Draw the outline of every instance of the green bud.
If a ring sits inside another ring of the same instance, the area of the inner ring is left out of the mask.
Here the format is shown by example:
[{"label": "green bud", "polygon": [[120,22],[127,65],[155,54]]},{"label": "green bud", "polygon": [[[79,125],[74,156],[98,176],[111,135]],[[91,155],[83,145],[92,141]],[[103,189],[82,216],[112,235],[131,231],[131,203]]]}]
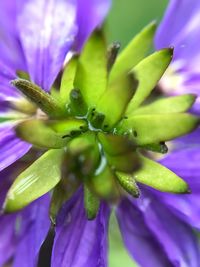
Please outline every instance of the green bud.
[{"label": "green bud", "polygon": [[140,192],[138,187],[132,175],[128,175],[124,173],[118,172],[116,172],[116,176],[120,185],[124,188],[125,192],[126,191],[134,197],[137,198],[140,196]]},{"label": "green bud", "polygon": [[26,96],[29,100],[35,104],[44,112],[52,118],[59,118],[67,115],[67,110],[66,110],[50,95],[43,90],[38,86],[27,80],[23,79],[17,79],[10,82],[15,87]]},{"label": "green bud", "polygon": [[18,137],[28,142],[29,143],[42,148],[53,148],[55,149],[65,147],[69,140],[70,140],[70,136],[57,133],[52,129],[45,124],[45,121],[32,119],[34,120],[28,120],[18,124],[15,128],[15,131]]},{"label": "green bud", "polygon": [[84,204],[87,218],[89,219],[87,220],[91,220],[95,219],[99,210],[100,202],[98,198],[92,193],[86,185],[84,185]]},{"label": "green bud", "polygon": [[118,54],[119,50],[121,46],[119,42],[113,42],[108,48],[107,56],[108,60],[107,65],[108,74],[111,70],[111,69],[114,64]]},{"label": "green bud", "polygon": [[69,103],[70,114],[77,116],[85,116],[87,113],[87,106],[84,100],[80,90],[78,89],[73,89],[70,93],[70,105]]}]

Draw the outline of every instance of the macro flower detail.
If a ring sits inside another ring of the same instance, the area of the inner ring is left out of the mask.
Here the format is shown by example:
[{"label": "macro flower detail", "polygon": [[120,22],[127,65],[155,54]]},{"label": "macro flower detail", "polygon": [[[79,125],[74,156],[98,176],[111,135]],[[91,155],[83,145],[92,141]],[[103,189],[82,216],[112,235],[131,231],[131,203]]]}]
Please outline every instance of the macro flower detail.
[{"label": "macro flower detail", "polygon": [[[0,220],[8,235],[8,239],[0,250],[0,265],[13,258],[13,266],[37,266],[41,247],[49,231],[55,234],[52,251],[51,266],[56,267],[72,266],[79,267],[89,266],[94,267],[107,266],[107,235],[110,213],[114,206],[126,248],[141,266],[198,266],[199,258],[199,249],[196,238],[190,227],[176,215],[172,206],[167,203],[167,194],[190,194],[192,188],[180,177],[169,169],[153,159],[154,152],[164,154],[168,152],[167,142],[191,132],[199,126],[199,118],[188,112],[194,104],[196,95],[188,94],[160,99],[153,95],[153,90],[167,69],[172,60],[173,48],[164,48],[146,56],[153,42],[156,27],[155,23],[151,23],[136,36],[123,51],[119,53],[120,45],[116,42],[108,46],[103,30],[99,28],[110,6],[110,1],[79,0],[39,1],[27,1],[11,6],[3,2],[6,20],[15,12],[17,38],[12,44],[16,55],[10,58],[2,41],[2,69],[0,76],[2,91],[0,98],[2,104],[0,129],[2,136],[1,146],[2,150],[2,190],[1,194],[2,214]],[[149,257],[148,262],[143,256],[142,249]],[[9,39],[7,28],[4,40]],[[6,224],[10,217],[10,225]]]}]

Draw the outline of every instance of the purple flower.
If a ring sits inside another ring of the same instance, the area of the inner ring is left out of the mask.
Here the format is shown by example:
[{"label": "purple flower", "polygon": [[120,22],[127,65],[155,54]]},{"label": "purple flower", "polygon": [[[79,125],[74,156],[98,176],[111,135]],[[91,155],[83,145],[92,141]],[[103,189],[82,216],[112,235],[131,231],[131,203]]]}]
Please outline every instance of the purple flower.
[{"label": "purple flower", "polygon": [[[21,1],[3,1],[0,5],[0,26],[3,31],[0,46],[0,82],[2,89],[0,95],[2,120],[10,118],[1,124],[0,132],[2,137],[1,142],[1,170],[0,184],[2,182],[0,200],[2,205],[15,173],[15,176],[31,163],[29,158],[23,157],[28,150],[35,160],[40,156],[28,143],[22,141],[16,137],[13,127],[22,119],[29,116],[32,106],[8,83],[24,72],[29,74],[32,81],[45,90],[49,91],[65,62],[68,52],[80,51],[86,40],[95,28],[101,24],[110,5],[110,1],[101,0],[29,0]],[[169,156],[170,160],[166,158],[162,162],[181,175],[194,190],[194,194],[187,196],[177,196],[167,193],[162,193],[139,184],[142,195],[137,201],[125,195],[121,198],[115,210],[125,245],[131,256],[142,266],[168,267],[173,266],[198,267],[200,260],[200,254],[198,242],[193,230],[195,228],[199,229],[199,207],[197,202],[198,186],[187,172],[178,164],[172,165],[176,153]],[[86,218],[84,206],[82,187],[61,208],[56,222],[51,267],[107,267],[107,236],[109,217],[111,208],[108,203],[102,202],[98,213],[95,219],[90,221]],[[4,241],[0,243],[0,266],[13,257],[13,267],[36,266],[40,248],[46,236],[50,226],[48,217],[49,201],[50,196],[46,194],[21,211],[10,215],[0,215],[0,222],[1,226],[0,239]],[[88,173],[93,167],[93,159],[89,149],[89,168],[82,171]],[[29,114],[24,115],[25,105],[29,105]],[[192,165],[188,168],[193,172],[196,165]],[[119,157],[122,161],[121,152],[117,151]],[[130,148],[125,148],[131,155]],[[186,155],[183,161],[188,161]],[[188,165],[184,164],[186,170]]]},{"label": "purple flower", "polygon": [[[29,73],[31,80],[47,91],[50,89],[56,77],[62,68],[66,57],[70,53],[81,49],[81,48],[94,29],[101,24],[110,6],[110,0],[33,0],[23,0],[9,1],[3,0],[0,4],[0,27],[1,31],[0,44],[0,103],[1,105],[0,116],[1,123],[0,128],[1,139],[0,144],[0,178],[1,188],[0,194],[2,206],[6,193],[12,181],[11,177],[18,170],[18,166],[14,163],[26,154],[30,149],[31,145],[17,138],[13,128],[20,120],[26,116],[22,111],[22,106],[26,105],[26,101],[19,92],[11,86],[10,81],[16,78],[18,71],[21,71]],[[0,266],[2,266],[10,259],[14,256],[14,261],[13,266],[36,266],[40,247],[44,240],[49,229],[50,222],[48,216],[49,196],[45,195],[30,205],[21,212],[11,215],[4,215],[0,216],[0,222],[1,226],[0,237],[1,241],[0,248]]]}]

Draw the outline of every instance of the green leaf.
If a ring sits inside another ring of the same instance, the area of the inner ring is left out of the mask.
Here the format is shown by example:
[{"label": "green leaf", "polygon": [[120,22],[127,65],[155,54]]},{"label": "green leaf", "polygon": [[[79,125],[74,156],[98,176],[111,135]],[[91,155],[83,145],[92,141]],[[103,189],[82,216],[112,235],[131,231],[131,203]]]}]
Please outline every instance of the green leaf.
[{"label": "green leaf", "polygon": [[119,172],[116,172],[116,176],[120,185],[124,188],[125,192],[126,191],[134,197],[137,198],[140,196],[140,192],[138,187],[132,175],[127,174]]},{"label": "green leaf", "polygon": [[199,122],[199,118],[195,116],[189,114],[183,113],[174,113],[170,114],[136,115],[123,121],[119,129],[131,133],[131,137],[137,144],[142,145],[147,145],[167,141],[186,134],[192,131],[198,126]]},{"label": "green leaf", "polygon": [[49,94],[47,93],[38,86],[27,80],[23,79],[18,79],[11,81],[11,82],[13,86],[14,86],[21,92],[32,102],[37,105],[40,109],[52,118],[59,118],[67,115],[67,109],[63,108],[63,106],[55,99]]},{"label": "green leaf", "polygon": [[71,91],[74,87],[74,81],[76,73],[78,61],[78,57],[76,56],[74,56],[67,64],[64,70],[61,81],[60,92],[61,99],[64,104],[69,103],[69,96]]},{"label": "green leaf", "polygon": [[129,102],[132,98],[138,85],[138,83],[133,74],[129,74],[127,78],[127,76],[122,77],[122,80],[118,81],[118,80],[110,85],[104,93],[97,105],[97,109],[96,107],[97,112],[101,113],[105,115],[105,117],[103,125],[103,130],[105,131],[111,129],[123,116]]},{"label": "green leaf", "polygon": [[118,77],[122,75],[122,74],[126,74],[143,59],[153,43],[154,34],[156,29],[156,24],[153,22],[146,27],[135,37],[133,39],[130,43],[122,52],[118,57],[111,71],[110,76],[110,80],[113,81]]},{"label": "green leaf", "polygon": [[52,189],[61,179],[61,165],[63,154],[63,150],[50,150],[45,153],[29,167],[18,176],[12,185],[8,192],[4,205],[4,210],[9,213],[17,211],[23,208]]},{"label": "green leaf", "polygon": [[136,181],[154,188],[160,191],[180,194],[185,193],[189,193],[190,191],[186,182],[179,177],[174,173],[165,167],[160,164],[149,159],[145,157],[141,156],[142,164],[142,168],[135,172],[133,176]]},{"label": "green leaf", "polygon": [[30,120],[24,121],[15,127],[15,131],[18,137],[28,142],[29,143],[42,148],[61,148],[65,146],[67,146],[66,145],[70,139],[70,134],[69,136],[68,132],[64,134],[61,133],[57,133],[52,129],[46,125],[45,124],[42,120],[38,120],[32,119],[34,120]]},{"label": "green leaf", "polygon": [[86,211],[86,215],[89,221],[95,219],[99,210],[100,202],[98,198],[92,193],[86,185],[84,185],[84,206]]},{"label": "green leaf", "polygon": [[80,58],[74,84],[76,88],[80,89],[88,107],[94,107],[97,102],[102,94],[105,90],[107,85],[107,59],[106,55],[107,53],[106,44],[103,36],[101,32],[95,32],[90,38],[83,49]]},{"label": "green leaf", "polygon": [[196,99],[196,96],[191,94],[186,94],[184,95],[183,95],[171,97],[160,99],[152,103],[141,107],[137,109],[132,112],[132,115],[145,114],[155,114],[174,113],[185,112],[192,107]]},{"label": "green leaf", "polygon": [[126,114],[129,115],[146,99],[157,84],[160,79],[164,73],[170,63],[172,59],[173,51],[173,49],[169,48],[170,49],[165,49],[158,51],[146,58],[137,65],[132,71],[135,75],[139,82],[139,85],[134,96],[129,104]]}]

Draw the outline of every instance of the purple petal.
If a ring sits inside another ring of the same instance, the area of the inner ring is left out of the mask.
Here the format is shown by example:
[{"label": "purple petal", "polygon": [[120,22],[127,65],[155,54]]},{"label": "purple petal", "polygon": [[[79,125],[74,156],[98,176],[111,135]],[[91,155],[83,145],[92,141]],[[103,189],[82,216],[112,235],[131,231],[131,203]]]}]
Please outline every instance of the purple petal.
[{"label": "purple petal", "polygon": [[0,171],[7,167],[27,153],[31,147],[31,145],[23,141],[22,141],[18,138],[16,136],[13,129],[11,128],[14,126],[10,125],[7,125],[4,127],[3,128],[1,124],[0,132],[1,136],[0,145]]},{"label": "purple petal", "polygon": [[157,240],[152,232],[148,226],[145,220],[143,212],[137,207],[136,203],[132,203],[127,199],[123,199],[118,207],[116,212],[120,228],[125,245],[131,256],[143,267],[155,266],[158,267],[172,267],[174,266],[170,261],[165,253],[161,244]]},{"label": "purple petal", "polygon": [[146,223],[151,230],[155,236],[163,246],[169,258],[175,266],[183,266],[198,267],[200,260],[200,252],[199,247],[198,240],[194,233],[192,228],[182,221],[177,217],[166,207],[161,203],[158,198],[154,198],[152,195],[148,194],[148,198],[144,198],[140,201],[138,201],[138,206],[143,212]]},{"label": "purple petal", "polygon": [[173,171],[178,175],[184,179],[189,185],[191,189],[192,193],[187,195],[175,195],[166,193],[162,193],[156,192],[156,193],[162,202],[170,207],[175,214],[194,227],[200,228],[200,205],[199,201],[200,187],[200,179],[199,175],[200,171],[200,164],[199,166],[200,158],[200,151],[199,147],[195,148],[179,150],[172,153],[168,156],[160,161],[161,163]]},{"label": "purple petal", "polygon": [[185,148],[191,149],[192,148],[196,148],[200,146],[200,128],[197,128],[196,130],[189,134],[182,137],[177,138],[175,142],[174,141],[175,148],[176,146],[179,150]]},{"label": "purple petal", "polygon": [[102,205],[96,219],[92,221],[88,221],[86,218],[83,205],[83,195],[79,190],[73,198],[63,206],[63,208],[60,213],[56,229],[56,233],[52,257],[52,267],[86,267],[90,266],[95,267],[107,267],[107,238],[109,211],[107,206]]},{"label": "purple petal", "polygon": [[175,48],[175,58],[178,55],[182,57],[188,55],[191,59],[191,56],[195,56],[200,55],[199,50],[199,46],[200,34],[199,30],[200,16],[200,5],[199,1],[193,0],[187,1],[189,0],[171,0],[168,8],[164,18],[157,32],[155,42],[158,49],[165,47],[174,46]]},{"label": "purple petal", "polygon": [[2,266],[13,256],[16,246],[17,239],[15,234],[16,216],[15,214],[13,215],[0,216],[0,259],[0,266]]},{"label": "purple petal", "polygon": [[15,255],[14,260],[13,267],[35,267],[37,263],[39,251],[41,246],[45,239],[48,232],[50,226],[49,213],[48,214],[49,208],[49,202],[50,200],[49,195],[45,195],[33,203],[21,212],[21,227],[19,235],[21,237],[18,244]]},{"label": "purple petal", "polygon": [[[11,87],[10,81],[14,79],[16,79],[16,75],[14,71],[8,67],[2,62],[0,60],[0,96],[0,100],[8,101],[12,99],[14,99],[20,96],[19,91],[18,93],[17,89],[12,86]],[[1,51],[0,53],[1,55]],[[0,108],[1,110],[1,106]]]},{"label": "purple petal", "polygon": [[108,12],[111,5],[111,0],[78,0],[77,25],[78,23],[78,35],[76,39],[76,47],[79,52],[80,50],[87,39],[95,28],[101,25],[104,19]]},{"label": "purple petal", "polygon": [[[11,214],[13,215],[1,215],[0,218],[0,267],[4,264],[13,256],[15,249],[17,241],[17,238],[15,232],[16,219],[17,215],[15,214]],[[13,170],[13,169],[9,168],[0,172],[0,210],[2,206],[7,192],[9,188],[11,183],[10,178],[10,176]]]},{"label": "purple petal", "polygon": [[0,38],[0,61],[2,61],[5,65],[9,66],[14,70],[20,70],[24,69],[25,71],[25,64],[22,50],[19,43],[17,30],[16,27],[17,2],[18,1],[1,0],[0,3],[0,27],[1,31]]},{"label": "purple petal", "polygon": [[18,18],[18,25],[21,43],[24,50],[29,72],[32,80],[46,90],[49,90],[64,62],[65,57],[71,46],[74,40],[74,37],[77,31],[75,26],[76,12],[76,4],[75,0],[58,0],[60,1],[52,0],[21,0],[20,10]]}]

